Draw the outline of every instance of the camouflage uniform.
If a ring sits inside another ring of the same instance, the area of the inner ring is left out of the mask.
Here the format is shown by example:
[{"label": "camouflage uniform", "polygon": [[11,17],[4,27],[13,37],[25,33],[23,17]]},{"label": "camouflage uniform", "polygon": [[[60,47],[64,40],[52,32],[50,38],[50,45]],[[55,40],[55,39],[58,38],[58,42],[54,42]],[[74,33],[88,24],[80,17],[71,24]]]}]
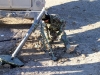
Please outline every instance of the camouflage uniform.
[{"label": "camouflage uniform", "polygon": [[[67,38],[67,36],[65,32],[64,31],[64,30],[66,26],[66,21],[60,18],[58,15],[54,14],[50,14],[50,24],[47,24],[46,28],[48,36],[49,40],[50,38],[50,43],[53,43],[55,39],[56,40],[59,36],[61,36],[61,40],[64,44],[66,48],[68,48],[69,42]],[[49,37],[50,34],[51,37]]]}]

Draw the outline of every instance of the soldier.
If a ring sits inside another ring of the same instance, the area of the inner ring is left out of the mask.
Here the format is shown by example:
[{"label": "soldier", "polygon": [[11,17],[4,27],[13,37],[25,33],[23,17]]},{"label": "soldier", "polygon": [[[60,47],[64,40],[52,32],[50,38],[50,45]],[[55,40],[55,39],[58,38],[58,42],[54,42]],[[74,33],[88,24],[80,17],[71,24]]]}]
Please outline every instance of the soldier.
[{"label": "soldier", "polygon": [[60,39],[64,44],[67,50],[68,48],[69,50],[69,45],[70,47],[69,42],[67,36],[64,30],[66,25],[66,21],[60,18],[59,15],[55,14],[49,14],[51,15],[47,14],[49,15],[45,15],[45,19],[42,19],[45,21],[46,25],[46,27],[47,35],[49,39],[51,44],[60,36]]}]

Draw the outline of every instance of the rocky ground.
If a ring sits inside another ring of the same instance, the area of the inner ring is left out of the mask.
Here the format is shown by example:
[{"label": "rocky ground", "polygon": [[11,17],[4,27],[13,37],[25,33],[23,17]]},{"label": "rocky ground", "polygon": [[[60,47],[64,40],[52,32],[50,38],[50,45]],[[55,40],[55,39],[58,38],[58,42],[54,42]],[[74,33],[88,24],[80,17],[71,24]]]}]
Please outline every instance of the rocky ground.
[{"label": "rocky ground", "polygon": [[[33,33],[32,34],[27,41],[24,46],[20,53],[18,54],[18,58],[22,60],[25,64],[23,67],[19,67],[11,69],[10,70],[9,65],[1,66],[0,67],[0,75],[100,75],[100,32],[100,8],[100,1],[98,0],[56,0],[52,2],[51,0],[47,0],[46,3],[46,7],[49,7],[48,12],[54,14],[59,14],[60,16],[61,17],[67,21],[66,32],[70,42],[71,46],[75,46],[75,51],[77,52],[69,53],[63,52],[63,44],[54,45],[58,47],[59,45],[59,48],[55,49],[58,54],[60,55],[60,59],[57,61],[56,62],[52,61],[48,53],[48,51],[46,52],[44,52],[38,44],[39,41],[37,41],[41,39],[38,37],[40,33],[38,29]],[[23,37],[30,27],[33,21],[33,20],[18,18],[2,18],[4,19],[0,19],[0,54],[11,54],[15,49],[18,45]]]}]

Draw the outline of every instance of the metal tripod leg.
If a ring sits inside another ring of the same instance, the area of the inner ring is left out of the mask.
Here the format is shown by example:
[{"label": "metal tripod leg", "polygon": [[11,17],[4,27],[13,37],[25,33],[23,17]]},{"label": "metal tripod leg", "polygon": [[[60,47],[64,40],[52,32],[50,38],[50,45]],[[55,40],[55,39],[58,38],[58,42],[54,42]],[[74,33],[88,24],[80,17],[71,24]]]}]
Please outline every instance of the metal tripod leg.
[{"label": "metal tripod leg", "polygon": [[48,44],[50,51],[50,52],[52,55],[52,60],[56,61],[57,59],[58,58],[54,56],[53,51],[50,44],[49,45],[48,39],[47,39],[45,34],[44,29],[45,24],[44,21],[42,21],[41,26],[41,33],[43,37],[43,40],[46,40],[47,45]]}]

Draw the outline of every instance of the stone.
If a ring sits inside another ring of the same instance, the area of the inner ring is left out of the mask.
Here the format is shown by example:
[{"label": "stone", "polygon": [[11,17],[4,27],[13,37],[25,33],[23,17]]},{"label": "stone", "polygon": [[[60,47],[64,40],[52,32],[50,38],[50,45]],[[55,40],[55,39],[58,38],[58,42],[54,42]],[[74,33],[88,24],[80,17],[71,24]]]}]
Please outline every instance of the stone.
[{"label": "stone", "polygon": [[75,48],[78,46],[76,45],[70,45],[70,48],[65,52],[70,53],[71,53],[75,51]]}]

